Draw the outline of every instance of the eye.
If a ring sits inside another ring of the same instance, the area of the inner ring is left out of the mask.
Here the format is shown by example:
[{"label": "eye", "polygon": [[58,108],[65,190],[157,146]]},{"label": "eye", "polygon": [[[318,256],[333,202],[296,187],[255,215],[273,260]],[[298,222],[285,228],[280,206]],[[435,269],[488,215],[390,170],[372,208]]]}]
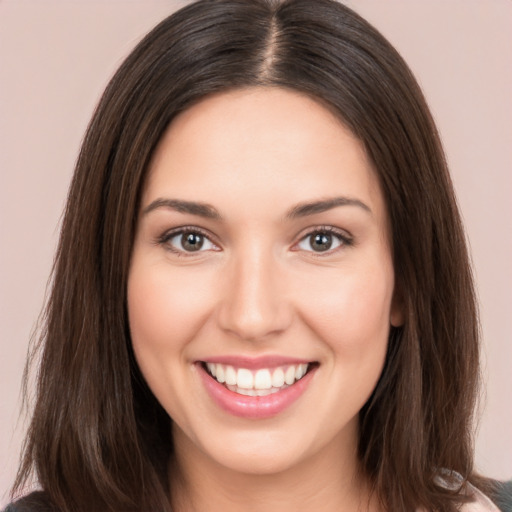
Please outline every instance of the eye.
[{"label": "eye", "polygon": [[210,250],[218,250],[218,247],[209,239],[207,235],[196,229],[183,229],[183,228],[178,231],[173,231],[164,235],[159,241],[160,243],[164,245],[172,251],[178,253],[187,253],[202,252]]},{"label": "eye", "polygon": [[348,236],[339,233],[332,228],[321,228],[323,229],[318,229],[308,234],[300,240],[297,246],[301,250],[318,253],[323,253],[335,251],[338,247],[351,245],[352,241]]}]

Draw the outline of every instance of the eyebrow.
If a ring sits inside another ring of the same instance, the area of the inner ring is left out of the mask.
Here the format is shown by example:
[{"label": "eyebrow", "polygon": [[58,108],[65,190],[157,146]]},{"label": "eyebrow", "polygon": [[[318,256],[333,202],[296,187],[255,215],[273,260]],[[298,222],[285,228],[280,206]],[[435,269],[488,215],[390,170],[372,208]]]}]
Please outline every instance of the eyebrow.
[{"label": "eyebrow", "polygon": [[340,206],[356,206],[371,214],[372,212],[368,205],[357,199],[348,197],[341,196],[317,201],[301,203],[297,205],[287,212],[285,218],[290,219],[294,219],[316,214],[321,213]]},{"label": "eyebrow", "polygon": [[[371,214],[371,209],[364,203],[357,199],[344,196],[309,202],[301,203],[293,207],[285,214],[285,218],[291,220],[324,212],[337,207],[344,206],[356,206]],[[168,208],[176,211],[182,213],[190,214],[214,220],[222,220],[220,213],[212,206],[206,203],[166,198],[158,198],[149,204],[142,212],[145,215],[159,208]]]},{"label": "eyebrow", "polygon": [[144,216],[154,210],[162,207],[171,209],[181,213],[191,214],[210,219],[221,220],[222,218],[218,211],[212,206],[206,203],[173,199],[162,198],[158,198],[147,206],[143,211]]}]

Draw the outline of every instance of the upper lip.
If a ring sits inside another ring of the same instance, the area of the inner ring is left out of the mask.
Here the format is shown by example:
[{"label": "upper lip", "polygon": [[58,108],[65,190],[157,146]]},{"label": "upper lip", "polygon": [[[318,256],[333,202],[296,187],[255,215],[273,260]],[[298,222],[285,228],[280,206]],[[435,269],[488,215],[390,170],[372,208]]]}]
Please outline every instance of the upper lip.
[{"label": "upper lip", "polygon": [[313,361],[301,358],[278,355],[268,355],[255,357],[239,355],[227,355],[223,356],[213,356],[200,360],[200,362],[205,363],[224,364],[239,368],[253,369],[268,368],[290,365],[305,364],[312,363]]}]

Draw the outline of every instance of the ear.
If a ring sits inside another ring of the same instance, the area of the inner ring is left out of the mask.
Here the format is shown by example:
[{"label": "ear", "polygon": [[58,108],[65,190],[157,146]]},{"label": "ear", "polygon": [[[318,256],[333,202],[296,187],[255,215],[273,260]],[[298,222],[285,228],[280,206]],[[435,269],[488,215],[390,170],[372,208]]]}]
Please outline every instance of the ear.
[{"label": "ear", "polygon": [[395,287],[391,304],[390,315],[390,324],[394,327],[400,327],[404,325],[405,321],[404,304],[403,295],[399,286],[395,284]]}]

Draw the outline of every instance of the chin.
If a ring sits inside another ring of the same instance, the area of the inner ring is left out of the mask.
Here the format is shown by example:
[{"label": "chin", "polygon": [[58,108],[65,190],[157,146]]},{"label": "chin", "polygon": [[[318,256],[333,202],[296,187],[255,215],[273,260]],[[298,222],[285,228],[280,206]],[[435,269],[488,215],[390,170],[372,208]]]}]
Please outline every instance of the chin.
[{"label": "chin", "polygon": [[232,446],[229,450],[223,450],[222,453],[213,454],[217,463],[227,469],[239,474],[254,475],[274,475],[288,471],[293,468],[300,465],[305,454],[294,446],[286,447],[282,446],[269,446],[258,449],[243,447]]},{"label": "chin", "polygon": [[314,441],[316,436],[311,431],[308,436],[304,431],[297,435],[290,435],[289,429],[276,428],[270,429],[262,424],[256,429],[232,429],[228,432],[216,431],[210,428],[207,432],[196,432],[197,435],[190,435],[176,428],[174,433],[175,444],[178,448],[177,456],[189,460],[196,459],[199,454],[203,465],[212,465],[218,471],[226,471],[244,475],[274,475],[291,469],[303,463],[311,450],[315,451]]}]

